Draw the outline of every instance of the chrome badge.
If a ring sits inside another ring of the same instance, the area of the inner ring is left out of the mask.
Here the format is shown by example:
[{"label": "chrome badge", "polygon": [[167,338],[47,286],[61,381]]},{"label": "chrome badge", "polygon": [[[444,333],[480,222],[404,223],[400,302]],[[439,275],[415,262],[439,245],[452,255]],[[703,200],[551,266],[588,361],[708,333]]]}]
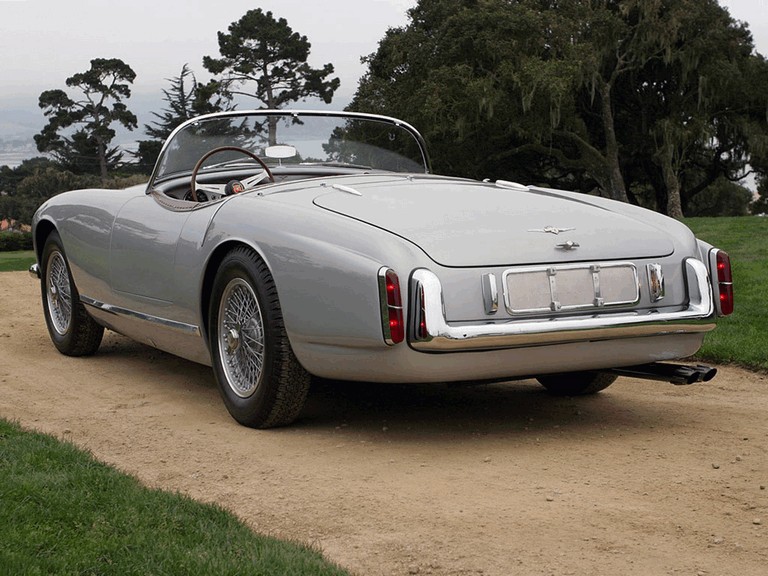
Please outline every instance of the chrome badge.
[{"label": "chrome badge", "polygon": [[563,232],[575,230],[574,227],[565,228],[561,228],[550,226],[546,226],[541,229],[529,229],[528,232],[534,232],[549,233],[557,235]]}]

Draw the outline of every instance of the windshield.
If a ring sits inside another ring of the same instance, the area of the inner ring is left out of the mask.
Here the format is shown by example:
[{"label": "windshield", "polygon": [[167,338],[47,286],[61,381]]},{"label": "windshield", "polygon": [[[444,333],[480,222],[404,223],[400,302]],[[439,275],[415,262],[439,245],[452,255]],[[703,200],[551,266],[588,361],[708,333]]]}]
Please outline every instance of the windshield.
[{"label": "windshield", "polygon": [[[229,112],[199,117],[183,124],[171,136],[164,147],[152,178],[153,183],[191,172],[197,163],[205,154],[218,147],[239,147],[255,154],[271,167],[343,166],[362,169],[425,173],[429,171],[428,159],[421,136],[409,125],[391,118],[364,114],[305,111],[250,111],[246,112]],[[228,150],[210,156],[199,169],[201,173],[222,168],[248,164],[256,162],[239,151]]]}]

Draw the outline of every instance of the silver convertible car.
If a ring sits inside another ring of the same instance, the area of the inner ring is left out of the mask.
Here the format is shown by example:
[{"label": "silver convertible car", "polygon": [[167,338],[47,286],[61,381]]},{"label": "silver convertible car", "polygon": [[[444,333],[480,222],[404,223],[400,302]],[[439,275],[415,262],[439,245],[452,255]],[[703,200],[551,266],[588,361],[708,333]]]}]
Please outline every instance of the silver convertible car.
[{"label": "silver convertible car", "polygon": [[52,341],[62,353],[75,356],[96,353],[105,327],[154,347],[211,366],[227,409],[238,422],[256,428],[292,423],[302,409],[312,377],[358,381],[403,382],[479,381],[534,377],[554,394],[577,395],[599,392],[622,374],[682,384],[712,379],[715,369],[666,362],[695,354],[717,317],[731,313],[734,298],[728,254],[698,239],[683,224],[653,212],[598,197],[502,181],[484,182],[433,175],[421,135],[405,121],[369,114],[263,110],[204,115],[182,124],[167,140],[148,184],[121,190],[79,190],[58,195],[41,205],[33,220],[37,263],[29,271],[40,280],[44,313]]}]

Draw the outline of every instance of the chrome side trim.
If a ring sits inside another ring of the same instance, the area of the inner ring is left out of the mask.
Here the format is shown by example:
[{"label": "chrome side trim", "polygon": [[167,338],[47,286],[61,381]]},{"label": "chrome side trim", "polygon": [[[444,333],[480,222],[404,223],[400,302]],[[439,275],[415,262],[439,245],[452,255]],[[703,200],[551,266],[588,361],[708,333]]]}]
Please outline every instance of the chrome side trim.
[{"label": "chrome side trim", "polygon": [[190,335],[201,336],[201,332],[198,326],[171,320],[108,304],[91,298],[86,296],[80,295],[80,300],[84,304],[112,314],[129,317],[137,319],[154,324]]},{"label": "chrome side trim", "polygon": [[427,269],[416,269],[411,276],[412,288],[424,290],[424,339],[417,339],[414,333],[409,334],[409,342],[413,349],[428,352],[444,352],[497,349],[581,342],[589,340],[603,340],[677,334],[705,333],[714,329],[713,316],[715,311],[710,280],[705,264],[693,258],[685,259],[684,265],[689,296],[689,301],[685,309],[673,312],[643,311],[573,317],[560,317],[547,319],[513,320],[509,322],[465,325],[448,323],[443,312],[443,294],[440,282],[436,275]]},{"label": "chrome side trim", "polygon": [[29,267],[28,271],[31,277],[38,280],[41,280],[42,276],[41,275],[41,270],[39,264],[35,263]]}]

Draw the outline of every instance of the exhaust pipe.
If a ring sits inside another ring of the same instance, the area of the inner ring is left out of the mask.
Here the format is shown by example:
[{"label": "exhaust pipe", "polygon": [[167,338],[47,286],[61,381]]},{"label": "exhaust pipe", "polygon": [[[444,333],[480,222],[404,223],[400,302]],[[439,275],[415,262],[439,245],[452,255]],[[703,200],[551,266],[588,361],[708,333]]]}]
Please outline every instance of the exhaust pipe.
[{"label": "exhaust pipe", "polygon": [[650,363],[648,364],[616,368],[607,371],[618,375],[652,380],[665,381],[677,385],[688,385],[700,382],[706,382],[712,380],[717,373],[717,369],[709,366],[701,365],[690,366],[688,365],[664,363]]}]

